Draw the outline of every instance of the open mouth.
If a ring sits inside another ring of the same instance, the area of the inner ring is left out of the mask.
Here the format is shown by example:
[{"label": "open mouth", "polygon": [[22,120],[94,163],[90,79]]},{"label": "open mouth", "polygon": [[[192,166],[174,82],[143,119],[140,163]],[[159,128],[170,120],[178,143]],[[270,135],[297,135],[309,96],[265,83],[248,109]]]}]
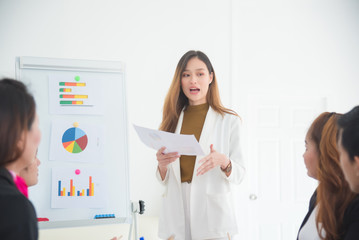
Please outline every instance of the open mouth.
[{"label": "open mouth", "polygon": [[201,90],[198,88],[190,88],[190,92],[199,92]]}]

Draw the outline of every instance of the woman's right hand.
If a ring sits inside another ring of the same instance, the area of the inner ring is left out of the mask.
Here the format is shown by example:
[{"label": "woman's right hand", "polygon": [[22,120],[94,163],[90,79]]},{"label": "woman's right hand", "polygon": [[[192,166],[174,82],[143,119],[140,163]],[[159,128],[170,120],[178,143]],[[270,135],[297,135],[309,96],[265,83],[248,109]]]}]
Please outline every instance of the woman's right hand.
[{"label": "woman's right hand", "polygon": [[180,157],[181,156],[177,153],[179,152],[164,153],[166,147],[162,147],[157,151],[156,155],[158,163],[158,168],[162,179],[163,181],[165,177],[167,172],[167,166],[171,163],[175,161],[176,159]]}]

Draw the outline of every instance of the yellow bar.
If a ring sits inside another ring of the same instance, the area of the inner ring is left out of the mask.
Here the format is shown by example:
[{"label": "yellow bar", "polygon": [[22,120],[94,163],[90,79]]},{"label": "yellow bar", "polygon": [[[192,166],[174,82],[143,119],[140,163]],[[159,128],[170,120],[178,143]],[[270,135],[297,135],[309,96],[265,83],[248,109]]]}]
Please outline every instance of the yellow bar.
[{"label": "yellow bar", "polygon": [[75,196],[75,186],[73,186],[72,191],[72,192],[71,196]]},{"label": "yellow bar", "polygon": [[81,195],[82,194],[81,196],[85,196],[85,193],[83,188]]},{"label": "yellow bar", "polygon": [[88,97],[88,95],[74,95],[74,98],[80,98],[87,99]]},{"label": "yellow bar", "polygon": [[91,183],[91,191],[90,196],[94,196],[94,183]]},{"label": "yellow bar", "polygon": [[66,190],[65,186],[63,189],[62,196],[65,196]]},{"label": "yellow bar", "polygon": [[76,83],[76,86],[86,86],[86,83]]}]

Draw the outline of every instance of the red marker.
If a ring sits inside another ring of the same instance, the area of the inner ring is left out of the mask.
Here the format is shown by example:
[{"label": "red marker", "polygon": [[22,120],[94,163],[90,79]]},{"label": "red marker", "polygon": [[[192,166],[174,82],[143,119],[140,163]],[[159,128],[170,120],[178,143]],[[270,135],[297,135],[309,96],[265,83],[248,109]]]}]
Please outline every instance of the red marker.
[{"label": "red marker", "polygon": [[47,218],[37,218],[37,221],[40,222],[49,221],[49,219]]}]

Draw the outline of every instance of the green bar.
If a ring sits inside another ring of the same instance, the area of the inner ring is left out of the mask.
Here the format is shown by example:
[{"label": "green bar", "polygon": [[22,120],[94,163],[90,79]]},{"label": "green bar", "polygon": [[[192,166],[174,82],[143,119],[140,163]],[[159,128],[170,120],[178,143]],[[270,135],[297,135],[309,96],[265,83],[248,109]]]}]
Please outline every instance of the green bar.
[{"label": "green bar", "polygon": [[65,82],[59,82],[59,86],[65,86]]},{"label": "green bar", "polygon": [[72,101],[60,101],[60,104],[68,104],[72,105]]},{"label": "green bar", "polygon": [[61,95],[59,95],[60,98],[64,98],[63,97],[62,93]]},{"label": "green bar", "polygon": [[62,88],[59,89],[60,92],[64,92],[64,89]]}]

